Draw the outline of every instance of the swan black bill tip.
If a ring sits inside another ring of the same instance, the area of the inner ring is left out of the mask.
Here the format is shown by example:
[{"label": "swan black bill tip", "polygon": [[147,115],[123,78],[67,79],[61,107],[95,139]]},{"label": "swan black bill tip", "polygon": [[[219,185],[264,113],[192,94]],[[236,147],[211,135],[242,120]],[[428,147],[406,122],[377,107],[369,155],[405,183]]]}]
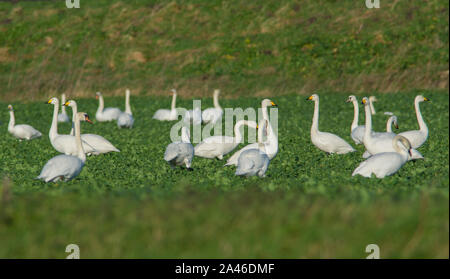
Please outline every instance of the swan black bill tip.
[{"label": "swan black bill tip", "polygon": [[424,100],[425,101],[432,101],[430,99],[425,97]]}]

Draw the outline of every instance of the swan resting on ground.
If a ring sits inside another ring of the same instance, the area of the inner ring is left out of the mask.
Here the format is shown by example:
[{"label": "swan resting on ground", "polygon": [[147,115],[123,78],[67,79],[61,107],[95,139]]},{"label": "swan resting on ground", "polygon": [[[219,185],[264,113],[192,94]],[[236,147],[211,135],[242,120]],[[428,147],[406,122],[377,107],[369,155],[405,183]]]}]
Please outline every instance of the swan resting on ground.
[{"label": "swan resting on ground", "polygon": [[86,113],[81,112],[77,114],[75,122],[75,134],[77,154],[76,156],[66,155],[59,155],[54,157],[47,162],[44,166],[40,174],[36,179],[42,180],[46,182],[56,182],[61,180],[68,181],[74,178],[79,175],[85,163],[86,159],[85,151],[83,150],[80,133],[80,122],[81,120],[90,122],[89,117]]},{"label": "swan resting on ground", "polygon": [[99,106],[96,113],[96,120],[100,122],[106,122],[110,121],[117,120],[120,114],[122,113],[120,109],[112,107],[108,108],[104,108],[104,100],[101,92],[96,92],[96,97],[99,101]]},{"label": "swan resting on ground", "polygon": [[43,134],[31,126],[26,124],[15,125],[15,118],[14,111],[12,105],[8,105],[8,109],[10,114],[10,118],[8,126],[8,132],[12,134],[15,137],[20,140],[29,140],[43,136],[41,135]]},{"label": "swan resting on ground", "polygon": [[223,114],[223,110],[219,103],[218,98],[220,94],[220,90],[219,89],[215,89],[213,95],[214,108],[209,108],[205,109],[202,113],[201,119],[204,124],[210,123],[215,124],[221,119]]},{"label": "swan resting on ground", "polygon": [[222,160],[224,155],[228,154],[238,146],[242,139],[242,135],[239,128],[243,125],[247,125],[248,126],[256,129],[258,126],[255,121],[241,120],[235,124],[234,129],[235,137],[225,136],[215,136],[209,137],[205,139],[201,142],[195,146],[195,156],[207,158],[217,158]]},{"label": "swan resting on ground", "polygon": [[177,93],[175,89],[171,89],[172,95],[171,110],[165,109],[160,109],[155,112],[153,116],[153,119],[156,119],[162,121],[170,121],[177,120],[178,116],[177,117],[176,105],[176,101]]},{"label": "swan resting on ground", "polygon": [[66,107],[64,105],[66,101],[66,95],[63,93],[61,96],[61,102],[62,106],[61,109],[61,113],[58,114],[58,122],[63,123],[68,122],[70,121],[68,116],[66,112]]},{"label": "swan resting on ground", "polygon": [[419,103],[425,101],[430,101],[429,99],[422,96],[423,95],[419,95],[415,97],[415,101],[414,101],[417,120],[419,125],[419,130],[413,130],[400,133],[399,134],[407,138],[410,142],[413,148],[416,149],[422,146],[426,141],[428,137],[428,128],[425,122],[424,121],[421,113]]},{"label": "swan resting on ground", "polygon": [[270,161],[270,160],[266,153],[263,152],[258,149],[250,149],[242,152],[239,157],[236,170],[235,175],[240,176],[253,176],[257,175],[260,177],[265,177],[265,172],[267,171]]},{"label": "swan resting on ground", "polygon": [[[272,106],[277,107],[275,103],[269,99],[265,99],[261,102],[262,112],[262,118],[259,124],[258,135],[258,142],[256,143],[249,144],[233,154],[227,161],[226,166],[235,165],[236,167],[238,163],[238,159],[242,152],[252,149],[258,149],[263,152],[266,153],[271,161],[276,155],[278,151],[278,139],[270,123],[270,120],[268,114],[268,107]],[[263,142],[263,133],[267,134],[267,140]]]},{"label": "swan resting on ground", "polygon": [[316,93],[306,99],[315,102],[314,114],[311,129],[311,140],[314,145],[321,150],[330,154],[336,153],[339,154],[343,154],[356,151],[355,149],[344,140],[336,135],[327,132],[323,132],[319,131],[318,127],[319,115],[319,97]]},{"label": "swan resting on ground", "polygon": [[182,134],[180,142],[174,142],[169,144],[165,150],[164,159],[166,161],[170,164],[173,169],[176,166],[180,166],[184,164],[188,170],[193,170],[191,166],[194,155],[194,148],[190,141],[189,131],[186,127],[182,127]]},{"label": "swan resting on ground", "polygon": [[117,120],[117,124],[119,128],[132,128],[134,123],[134,118],[133,118],[131,109],[130,104],[130,90],[128,89],[126,90],[125,107],[125,112],[122,112],[119,116]]},{"label": "swan resting on ground", "polygon": [[[103,137],[99,135],[93,134],[82,134],[81,137],[82,141],[85,142],[95,150],[89,152],[85,152],[89,155],[97,155],[105,153],[114,152],[120,152],[120,150],[118,149],[110,142]],[[77,115],[77,104],[74,100],[70,100],[65,103],[65,106],[70,106],[72,109],[74,115]]]},{"label": "swan resting on ground", "polygon": [[407,162],[409,157],[412,156],[411,151],[411,145],[408,140],[404,137],[400,135],[396,135],[392,141],[393,148],[396,152],[383,152],[372,156],[357,167],[352,174],[352,176],[359,175],[370,178],[374,173],[377,178],[383,178],[387,176],[391,175],[395,173]]}]

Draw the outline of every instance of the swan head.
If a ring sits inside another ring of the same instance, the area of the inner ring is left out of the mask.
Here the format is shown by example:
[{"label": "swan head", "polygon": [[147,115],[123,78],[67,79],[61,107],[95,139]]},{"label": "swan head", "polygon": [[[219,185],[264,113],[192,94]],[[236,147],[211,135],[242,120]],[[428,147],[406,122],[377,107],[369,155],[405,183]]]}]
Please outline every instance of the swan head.
[{"label": "swan head", "polygon": [[215,94],[213,95],[218,97],[220,94],[220,89],[215,89],[213,94]]},{"label": "swan head", "polygon": [[100,92],[96,92],[96,99],[99,99],[102,95],[102,93]]},{"label": "swan head", "polygon": [[406,149],[410,157],[411,155],[412,157],[412,147],[410,141],[405,137],[400,135],[396,135],[393,140],[394,143],[400,142],[404,149]]},{"label": "swan head", "polygon": [[64,106],[68,106],[72,107],[76,106],[76,102],[74,100],[71,100],[67,101],[64,105]]},{"label": "swan head", "polygon": [[417,95],[419,96],[416,96],[415,100],[419,102],[428,101],[429,101],[431,100],[421,95]]},{"label": "swan head", "polygon": [[9,104],[8,106],[8,110],[11,111],[13,111],[13,109],[12,105]]},{"label": "swan head", "polygon": [[47,104],[59,105],[59,100],[55,97],[52,98],[47,101]]},{"label": "swan head", "polygon": [[264,99],[261,104],[262,104],[262,107],[269,107],[273,106],[274,107],[278,107],[274,102],[269,99]]},{"label": "swan head", "polygon": [[177,94],[176,89],[171,89],[171,93],[172,95],[176,95]]},{"label": "swan head", "polygon": [[126,89],[126,93],[125,91],[126,95],[130,95],[130,90],[128,89]]},{"label": "swan head", "polygon": [[391,116],[394,126],[396,129],[399,129],[398,122],[396,121],[398,121],[396,116],[394,115],[392,116]]},{"label": "swan head", "polygon": [[365,105],[369,105],[370,103],[370,99],[366,97],[365,96],[362,100],[362,104]]},{"label": "swan head", "polygon": [[316,94],[314,94],[312,95],[305,100],[315,101],[318,101],[319,100],[319,96]]},{"label": "swan head", "polygon": [[84,112],[78,112],[77,115],[80,120],[80,121],[84,121],[89,123],[92,124],[94,123],[90,120],[90,119],[88,114]]},{"label": "swan head", "polygon": [[348,103],[353,102],[357,102],[357,98],[353,95],[350,95],[346,101]]},{"label": "swan head", "polygon": [[370,96],[369,98],[370,102],[377,102],[378,101],[376,97],[374,96]]}]

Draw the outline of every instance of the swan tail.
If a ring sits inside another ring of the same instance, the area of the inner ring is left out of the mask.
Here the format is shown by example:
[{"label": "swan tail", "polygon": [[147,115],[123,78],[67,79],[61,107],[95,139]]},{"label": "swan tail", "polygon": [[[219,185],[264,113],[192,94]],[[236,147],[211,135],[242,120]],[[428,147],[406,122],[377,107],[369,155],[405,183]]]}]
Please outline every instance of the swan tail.
[{"label": "swan tail", "polygon": [[364,177],[371,177],[372,172],[368,169],[365,169],[366,165],[366,162],[362,162],[354,171],[352,174],[352,176],[354,176],[358,174]]}]

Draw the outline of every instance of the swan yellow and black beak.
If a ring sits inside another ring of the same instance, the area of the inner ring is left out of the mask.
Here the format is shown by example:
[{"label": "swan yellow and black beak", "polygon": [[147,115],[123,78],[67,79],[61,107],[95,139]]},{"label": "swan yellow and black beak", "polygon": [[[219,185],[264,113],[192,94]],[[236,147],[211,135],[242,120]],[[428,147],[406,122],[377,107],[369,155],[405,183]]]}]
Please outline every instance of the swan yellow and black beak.
[{"label": "swan yellow and black beak", "polygon": [[69,101],[68,101],[64,103],[64,106],[68,107],[69,105]]},{"label": "swan yellow and black beak", "polygon": [[12,105],[8,105],[8,109],[9,111],[13,111],[13,109]]},{"label": "swan yellow and black beak", "polygon": [[311,96],[306,99],[307,100],[312,100],[313,98],[313,96]]},{"label": "swan yellow and black beak", "polygon": [[278,107],[277,103],[276,105],[273,101],[271,101],[271,105],[274,107]]},{"label": "swan yellow and black beak", "polygon": [[361,103],[364,104],[366,104],[367,100],[366,102],[366,99],[363,99]]},{"label": "swan yellow and black beak", "polygon": [[51,99],[47,101],[46,104],[51,104],[52,100],[53,99]]},{"label": "swan yellow and black beak", "polygon": [[424,97],[424,101],[432,101],[428,98]]},{"label": "swan yellow and black beak", "polygon": [[84,114],[85,118],[85,121],[91,124],[93,124],[93,123],[90,119],[88,114],[86,114],[88,113]]}]

